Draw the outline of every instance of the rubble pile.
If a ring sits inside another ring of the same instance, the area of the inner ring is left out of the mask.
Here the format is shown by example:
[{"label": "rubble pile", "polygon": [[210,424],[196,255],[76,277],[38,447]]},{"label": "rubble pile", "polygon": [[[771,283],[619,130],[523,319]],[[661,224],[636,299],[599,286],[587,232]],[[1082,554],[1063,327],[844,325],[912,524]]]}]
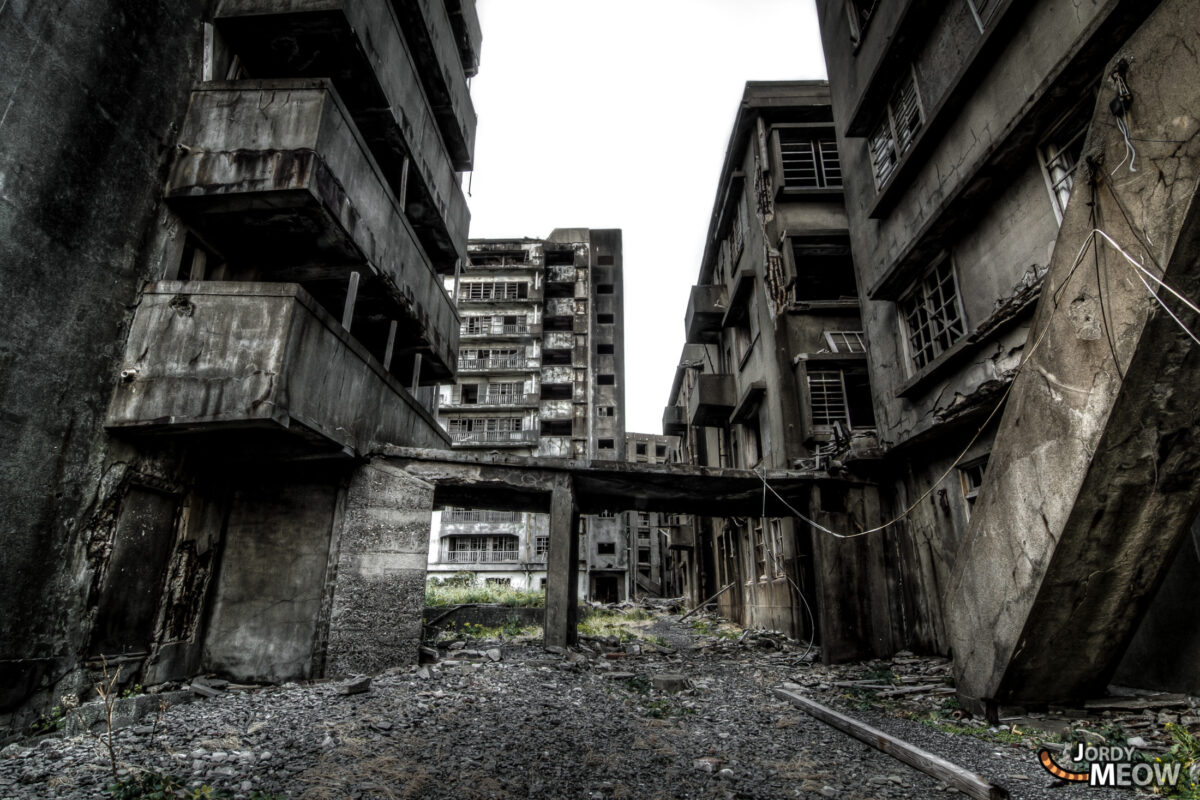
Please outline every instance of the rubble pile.
[{"label": "rubble pile", "polygon": [[[815,649],[773,632],[745,632],[708,615],[690,618],[626,608],[628,623],[603,634],[582,633],[578,647],[564,649],[508,639],[443,641],[423,652],[423,663],[369,677],[250,688],[217,680],[193,680],[195,702],[167,707],[111,734],[118,780],[150,770],[237,800],[348,798],[706,798],[791,797],[890,800],[952,796],[948,786],[852,739],[772,696],[772,688],[789,685],[819,700],[849,708],[868,692],[894,692],[863,713],[932,707],[948,699],[946,662],[910,657],[864,665],[823,667]],[[0,798],[101,799],[114,780],[102,725],[97,731],[31,739],[0,749]],[[1025,750],[970,736],[956,736],[906,719],[890,719],[910,733],[919,728],[931,737],[921,745],[988,776],[1020,797],[1063,798],[1064,793]],[[1087,798],[1129,796],[1092,788]],[[896,679],[882,681],[884,666]]]}]

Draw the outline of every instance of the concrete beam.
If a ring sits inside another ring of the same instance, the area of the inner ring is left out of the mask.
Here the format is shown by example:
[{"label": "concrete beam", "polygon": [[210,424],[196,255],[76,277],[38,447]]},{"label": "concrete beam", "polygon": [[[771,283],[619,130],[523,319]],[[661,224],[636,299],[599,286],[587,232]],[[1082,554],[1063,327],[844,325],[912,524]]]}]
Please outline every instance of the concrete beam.
[{"label": "concrete beam", "polygon": [[[960,549],[945,604],[960,696],[973,707],[1061,702],[1103,692],[1200,504],[1200,465],[1195,388],[1200,382],[1200,348],[1150,296],[1136,269],[1108,241],[1096,241],[1079,269],[1077,255],[1095,225],[1166,283],[1190,298],[1200,297],[1200,207],[1196,192],[1200,161],[1200,128],[1193,112],[1200,104],[1200,56],[1179,45],[1179,31],[1189,29],[1190,3],[1170,0],[1160,5],[1120,51],[1131,66],[1127,78],[1136,112],[1132,134],[1139,153],[1137,173],[1121,162],[1127,148],[1108,108],[1109,83],[1099,100],[1084,154],[1103,161],[1090,188],[1086,167],[1078,171],[1026,351],[1039,343],[1013,384],[968,534]],[[1185,323],[1195,331],[1198,317],[1162,292]]]},{"label": "concrete beam", "polygon": [[[707,516],[762,516],[764,503],[763,478],[752,470],[710,468],[685,465],[572,460],[388,446],[380,448],[376,453],[438,487],[434,505],[456,505],[546,512],[546,499],[556,475],[570,475],[576,502],[581,513],[632,510],[685,513]],[[770,487],[782,497],[786,504],[770,491],[766,492],[766,516],[791,517],[789,506],[804,509],[812,486],[835,480],[826,472],[768,470],[765,475]]]},{"label": "concrete beam", "polygon": [[578,597],[578,541],[579,511],[575,501],[571,476],[561,475],[555,478],[550,500],[549,528],[550,532],[547,572],[544,641],[547,646],[564,647],[575,644],[577,639]]}]

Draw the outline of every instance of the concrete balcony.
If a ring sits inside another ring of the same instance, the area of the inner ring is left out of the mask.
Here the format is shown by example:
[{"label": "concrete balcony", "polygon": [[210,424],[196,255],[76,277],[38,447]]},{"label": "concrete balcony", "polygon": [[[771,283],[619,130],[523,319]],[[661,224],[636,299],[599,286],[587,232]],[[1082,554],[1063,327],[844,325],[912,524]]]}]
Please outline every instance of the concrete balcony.
[{"label": "concrete balcony", "polygon": [[211,433],[224,429],[254,428],[290,433],[308,442],[361,454],[382,443],[444,448],[449,440],[426,409],[357,341],[297,284],[198,281],[149,283],[135,311],[106,422],[109,429],[141,433]]},{"label": "concrete balcony", "polygon": [[452,551],[444,554],[443,563],[462,564],[503,563],[515,563],[519,561],[519,553],[515,551]]},{"label": "concrete balcony", "polygon": [[681,406],[666,406],[664,410],[662,421],[662,429],[664,435],[685,435],[687,431],[686,409]]},{"label": "concrete balcony", "polygon": [[697,375],[697,382],[688,399],[688,425],[700,427],[723,427],[728,425],[730,416],[736,404],[736,389],[734,377],[728,374],[701,374]]},{"label": "concrete balcony", "polygon": [[503,447],[507,446],[522,447],[536,445],[539,433],[535,430],[523,430],[521,431],[484,431],[452,432],[450,436],[454,447]]},{"label": "concrete balcony", "polygon": [[[213,21],[249,73],[255,79],[331,78],[398,197],[407,173],[407,196],[402,198],[404,209],[440,272],[452,273],[457,257],[464,257],[469,215],[457,172],[468,167],[474,138],[475,117],[462,74],[462,63],[420,63],[408,43],[412,31],[402,26],[390,0],[221,0]],[[436,98],[428,96],[424,82],[446,83],[447,93]],[[451,91],[455,73],[463,84]]]},{"label": "concrete balcony", "polygon": [[466,79],[468,75],[458,48],[455,31],[444,0],[391,0],[392,6],[419,69],[420,79],[433,112],[438,122],[455,168],[461,171],[471,170],[476,123],[476,118]]},{"label": "concrete balcony", "polygon": [[721,330],[725,309],[721,302],[722,286],[692,286],[690,293],[685,318],[686,342],[694,344],[717,342]]},{"label": "concrete balcony", "polygon": [[254,265],[256,279],[303,282],[310,293],[336,314],[340,312],[350,271],[359,271],[365,279],[358,288],[358,301],[374,316],[398,321],[398,346],[424,357],[423,381],[453,380],[459,318],[428,258],[339,97],[326,81],[246,81],[222,84],[210,83],[193,92],[180,137],[181,146],[165,188],[170,205],[233,263]]},{"label": "concrete balcony", "polygon": [[453,396],[449,399],[441,403],[440,408],[448,410],[495,410],[513,408],[532,408],[538,405],[540,396],[537,392],[512,395],[484,395],[475,400],[465,401],[459,396]]}]

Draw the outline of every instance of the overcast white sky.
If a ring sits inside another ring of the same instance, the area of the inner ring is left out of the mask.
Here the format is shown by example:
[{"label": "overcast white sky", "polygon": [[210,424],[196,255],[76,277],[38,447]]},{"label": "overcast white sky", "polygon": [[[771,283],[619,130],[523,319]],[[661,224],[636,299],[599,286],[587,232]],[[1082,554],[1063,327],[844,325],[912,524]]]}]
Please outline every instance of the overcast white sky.
[{"label": "overcast white sky", "polygon": [[683,321],[689,287],[695,282],[725,146],[746,80],[824,79],[825,73],[813,0],[477,0],[483,33],[480,71],[470,87],[479,121],[469,204],[472,215],[470,234],[473,238],[544,237],[557,227],[618,228],[623,229],[627,430],[661,434],[661,417],[683,341]]}]

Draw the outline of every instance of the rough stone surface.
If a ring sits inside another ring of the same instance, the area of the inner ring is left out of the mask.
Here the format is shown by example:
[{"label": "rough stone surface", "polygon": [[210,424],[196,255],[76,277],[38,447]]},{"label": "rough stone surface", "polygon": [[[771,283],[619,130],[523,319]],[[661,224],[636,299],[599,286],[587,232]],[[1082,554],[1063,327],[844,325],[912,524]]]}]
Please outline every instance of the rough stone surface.
[{"label": "rough stone surface", "polygon": [[[244,796],[257,789],[288,797],[569,798],[719,798],[838,797],[850,800],[928,799],[948,794],[938,782],[824,725],[771,696],[770,689],[789,681],[833,703],[840,692],[830,683],[840,674],[815,663],[809,649],[784,640],[773,650],[716,636],[703,636],[676,617],[654,622],[645,635],[670,644],[665,655],[650,647],[621,663],[632,669],[619,678],[595,652],[572,662],[537,646],[506,643],[504,662],[462,662],[390,670],[375,677],[370,694],[340,695],[337,681],[244,690],[233,687],[219,698],[174,708],[114,735],[120,769],[153,768]],[[100,799],[111,778],[102,747],[92,737],[76,736],[14,744],[0,752],[0,798]],[[1019,798],[1061,798],[1029,749],[948,734],[904,720],[870,718],[871,723],[997,781]],[[677,695],[655,691],[648,676],[666,671],[688,676],[694,687]],[[946,677],[948,664],[912,658],[891,667]],[[1087,797],[1105,800],[1128,795],[1088,788]],[[621,646],[608,638],[588,640],[595,650]]]}]

